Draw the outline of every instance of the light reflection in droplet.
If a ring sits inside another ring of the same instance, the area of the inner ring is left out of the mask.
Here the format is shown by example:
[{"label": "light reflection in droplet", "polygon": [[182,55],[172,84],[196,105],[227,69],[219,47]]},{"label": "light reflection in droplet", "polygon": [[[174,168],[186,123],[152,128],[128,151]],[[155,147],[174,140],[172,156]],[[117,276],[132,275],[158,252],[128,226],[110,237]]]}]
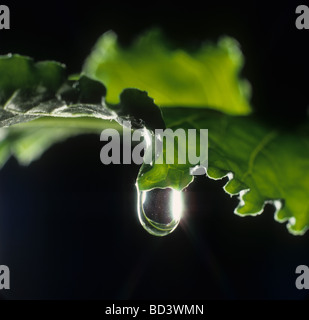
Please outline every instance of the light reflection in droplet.
[{"label": "light reflection in droplet", "polygon": [[181,219],[183,211],[183,196],[182,192],[168,188],[164,189],[159,189],[159,188],[147,191],[139,191],[137,187],[138,195],[138,208],[137,208],[139,220],[143,227],[151,234],[157,236],[164,236],[175,230]]}]

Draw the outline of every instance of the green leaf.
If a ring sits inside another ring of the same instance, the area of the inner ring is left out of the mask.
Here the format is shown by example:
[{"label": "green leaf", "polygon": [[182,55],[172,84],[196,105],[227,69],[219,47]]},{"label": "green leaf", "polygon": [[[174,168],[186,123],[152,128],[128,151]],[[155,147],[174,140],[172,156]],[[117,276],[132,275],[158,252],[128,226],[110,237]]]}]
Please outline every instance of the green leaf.
[{"label": "green leaf", "polygon": [[[209,110],[186,108],[162,108],[163,116],[167,127],[174,129],[181,128],[207,128],[209,136],[209,161],[207,174],[210,178],[220,179],[226,176],[230,179],[223,189],[231,195],[240,194],[240,202],[234,213],[241,215],[255,215],[262,213],[265,203],[273,203],[276,209],[275,219],[281,222],[289,220],[288,227],[293,234],[302,234],[309,228],[309,200],[308,196],[309,182],[309,121],[294,131],[268,126],[253,116],[232,116]],[[140,171],[137,181],[140,190],[147,190],[157,187],[164,188],[171,187],[175,189],[185,188],[193,179],[189,172],[190,163],[186,165],[179,165],[155,164],[151,166],[144,165]]]},{"label": "green leaf", "polygon": [[8,128],[0,128],[0,168],[3,166],[11,155],[15,156],[19,163],[23,165],[27,165],[38,158],[50,147],[56,143],[81,134],[100,134],[103,128],[113,128],[121,132],[121,126],[114,122],[92,118],[61,118],[43,117],[32,121],[12,126]]},{"label": "green leaf", "polygon": [[247,81],[239,79],[239,73],[242,67],[244,59],[237,43],[234,39],[226,37],[221,39],[217,45],[205,44],[198,50],[191,53],[181,49],[171,49],[163,42],[161,34],[156,30],[152,30],[141,37],[129,48],[124,49],[117,42],[117,36],[112,32],[105,33],[98,41],[93,51],[86,61],[84,68],[86,74],[103,82],[107,87],[107,101],[114,103],[119,102],[119,96],[123,89],[130,87],[147,91],[157,105],[166,107],[185,106],[205,108],[205,106],[231,114],[248,114],[251,110],[248,100],[250,93],[250,87]]},{"label": "green leaf", "polygon": [[[111,32],[104,34],[99,40],[84,67],[85,73],[104,82],[108,89],[107,100],[114,102],[118,101],[119,94],[125,87],[134,87],[146,90],[161,108],[166,127],[174,129],[181,128],[208,129],[209,139],[209,161],[207,175],[216,180],[228,175],[229,180],[224,189],[231,194],[240,194],[240,202],[234,213],[241,215],[255,215],[262,212],[265,203],[270,202],[276,206],[275,218],[279,221],[289,220],[288,229],[295,234],[303,234],[309,225],[309,204],[308,200],[309,180],[309,166],[308,129],[308,122],[304,125],[304,129],[291,132],[284,129],[270,127],[249,114],[251,110],[248,100],[250,95],[249,84],[238,77],[244,60],[236,41],[226,37],[221,39],[216,46],[208,44],[203,45],[199,50],[192,52],[172,48],[162,41],[160,33],[153,31],[140,38],[129,48],[123,48],[118,44],[116,35]],[[176,164],[143,164],[138,176],[137,183],[140,190],[169,187],[180,190],[186,187],[194,180],[189,173],[190,164],[178,165],[176,156]],[[224,113],[215,112],[208,109],[215,109]]]},{"label": "green leaf", "polygon": [[[35,63],[31,58],[18,55],[8,55],[0,57],[0,125],[1,129],[0,138],[0,166],[3,166],[11,154],[15,155],[21,164],[27,164],[36,159],[52,144],[74,135],[86,132],[98,132],[103,120],[115,117],[113,113],[101,104],[106,91],[102,84],[83,76],[74,81],[66,80],[66,73],[65,66],[57,62],[49,61]],[[73,128],[71,117],[85,117],[92,116],[101,119],[100,123],[96,122],[96,127],[87,120],[83,120],[82,126],[80,120],[75,120]],[[51,123],[47,117],[57,117]]]},{"label": "green leaf", "polygon": [[74,80],[67,80],[65,66],[52,61],[40,62],[36,63],[30,58],[18,55],[0,56],[0,168],[4,164],[11,154],[15,155],[21,164],[27,164],[36,159],[52,144],[78,134],[85,133],[99,133],[105,128],[112,127],[121,132],[123,120],[131,120],[133,127],[138,128],[146,125],[150,128],[154,125],[164,126],[160,111],[146,93],[135,89],[128,89],[123,91],[118,105],[110,105],[105,102],[106,88],[99,82],[91,79],[84,75],[74,77]]}]

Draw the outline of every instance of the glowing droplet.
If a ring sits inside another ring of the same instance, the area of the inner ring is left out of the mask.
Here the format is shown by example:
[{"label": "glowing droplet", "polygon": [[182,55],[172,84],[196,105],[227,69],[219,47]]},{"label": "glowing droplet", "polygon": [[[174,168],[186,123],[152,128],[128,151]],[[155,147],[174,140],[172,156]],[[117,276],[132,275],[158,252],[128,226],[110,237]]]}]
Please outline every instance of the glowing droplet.
[{"label": "glowing droplet", "polygon": [[175,230],[179,223],[182,216],[183,208],[182,192],[167,188],[168,189],[155,189],[148,191],[138,191],[138,215],[141,225],[151,234],[157,236],[164,236]]}]

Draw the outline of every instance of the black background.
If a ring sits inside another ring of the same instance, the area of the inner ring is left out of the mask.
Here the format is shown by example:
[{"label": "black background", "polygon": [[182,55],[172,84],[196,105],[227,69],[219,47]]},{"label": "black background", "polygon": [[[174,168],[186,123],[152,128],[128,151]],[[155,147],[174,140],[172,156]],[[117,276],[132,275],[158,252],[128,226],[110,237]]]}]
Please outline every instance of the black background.
[{"label": "black background", "polygon": [[[26,167],[19,166],[15,159],[11,159],[0,172],[0,264],[9,265],[11,272],[11,290],[0,292],[4,299],[307,299],[309,293],[295,289],[295,268],[300,264],[309,265],[308,248],[309,236],[297,237],[288,234],[285,225],[273,221],[273,207],[267,206],[262,216],[241,218],[232,213],[238,202],[236,197],[230,198],[221,188],[227,181],[214,181],[200,177],[186,190],[187,206],[185,217],[175,232],[165,238],[156,238],[146,233],[137,220],[135,183],[138,167],[126,165],[102,166],[99,155],[102,146],[97,135],[89,135],[70,139],[52,147],[39,160]],[[242,75],[251,81],[253,89],[252,103],[256,112],[273,123],[292,125],[304,120],[308,107],[309,41],[309,30],[297,30],[295,25],[297,1],[281,2],[251,1],[247,4],[197,1],[168,4],[164,2],[141,3],[109,1],[73,3],[61,1],[43,2],[5,2],[11,9],[11,30],[0,30],[0,54],[18,53],[30,56],[38,60],[51,59],[66,63],[69,73],[80,72],[84,60],[100,35],[110,29],[116,31],[122,44],[126,46],[141,32],[153,26],[159,26],[174,43],[192,50],[203,40],[216,40],[223,34],[235,37],[240,43],[247,60]]]}]

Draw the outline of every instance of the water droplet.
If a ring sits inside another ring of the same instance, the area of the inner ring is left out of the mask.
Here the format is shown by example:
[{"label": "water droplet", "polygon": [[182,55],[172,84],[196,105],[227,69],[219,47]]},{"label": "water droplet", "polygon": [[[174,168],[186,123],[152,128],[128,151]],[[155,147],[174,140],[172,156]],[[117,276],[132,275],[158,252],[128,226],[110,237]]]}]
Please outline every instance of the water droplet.
[{"label": "water droplet", "polygon": [[181,220],[183,209],[183,201],[182,192],[168,188],[164,189],[155,189],[148,191],[138,191],[138,214],[139,220],[143,227],[151,234],[157,236],[164,236],[175,230]]}]

